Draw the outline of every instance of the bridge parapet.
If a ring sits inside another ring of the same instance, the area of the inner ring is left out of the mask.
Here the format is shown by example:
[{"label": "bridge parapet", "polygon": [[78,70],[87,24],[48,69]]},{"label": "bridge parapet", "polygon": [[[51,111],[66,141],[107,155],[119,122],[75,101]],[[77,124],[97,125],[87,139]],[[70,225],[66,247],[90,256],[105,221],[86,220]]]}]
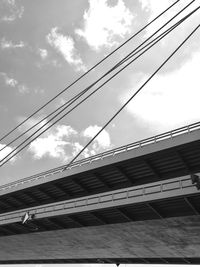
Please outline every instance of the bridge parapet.
[{"label": "bridge parapet", "polygon": [[167,140],[173,139],[179,136],[192,133],[195,131],[200,130],[200,122],[198,122],[182,127],[148,138],[123,146],[110,150],[104,152],[100,154],[95,155],[91,157],[86,158],[79,160],[76,161],[69,166],[65,165],[60,166],[56,168],[28,177],[19,180],[15,182],[12,182],[8,184],[0,186],[0,192],[15,188],[21,185],[27,184],[28,183],[35,182],[42,179],[47,179],[53,175],[56,175],[61,173],[63,174],[72,169],[86,165],[90,165],[91,163],[98,162],[102,161],[104,159],[125,153],[134,150],[138,149]]},{"label": "bridge parapet", "polygon": [[[199,191],[196,186],[192,182],[191,176],[184,176],[171,179],[167,180],[143,185],[131,187],[127,188],[99,194],[92,195],[71,200],[67,200],[53,203],[15,211],[6,213],[0,214],[0,226],[8,224],[18,223],[22,222],[22,218],[24,214],[28,212],[28,214],[36,220],[44,218],[57,217],[74,214],[87,212],[91,212],[98,211],[103,209],[118,208],[127,206],[132,205],[136,205],[140,203],[147,203],[152,209],[152,205],[148,203],[159,201],[158,202],[166,199],[179,198],[183,198],[188,206],[189,200],[187,200],[187,196],[199,196]],[[162,217],[157,210],[157,212],[157,213],[161,219]],[[197,211],[193,214],[200,214]],[[200,173],[196,174],[200,176]],[[191,209],[192,204],[190,204]],[[193,207],[193,212],[195,209]]]}]

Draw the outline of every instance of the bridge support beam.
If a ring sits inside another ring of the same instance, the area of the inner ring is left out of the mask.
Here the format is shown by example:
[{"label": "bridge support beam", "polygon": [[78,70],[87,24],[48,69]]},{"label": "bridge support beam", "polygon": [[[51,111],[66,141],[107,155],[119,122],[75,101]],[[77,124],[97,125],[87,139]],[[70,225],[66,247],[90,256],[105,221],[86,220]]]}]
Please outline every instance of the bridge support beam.
[{"label": "bridge support beam", "polygon": [[184,263],[191,262],[191,259],[200,257],[200,240],[199,235],[200,231],[199,216],[192,216],[173,218],[162,220],[154,220],[116,224],[60,230],[17,235],[0,237],[0,263],[53,263],[57,262],[61,263],[68,262],[97,262],[101,260],[105,262],[115,262],[115,259],[121,259],[121,262],[145,262],[145,258],[147,263],[152,259],[157,259],[157,262],[171,261],[169,259],[178,259]]}]

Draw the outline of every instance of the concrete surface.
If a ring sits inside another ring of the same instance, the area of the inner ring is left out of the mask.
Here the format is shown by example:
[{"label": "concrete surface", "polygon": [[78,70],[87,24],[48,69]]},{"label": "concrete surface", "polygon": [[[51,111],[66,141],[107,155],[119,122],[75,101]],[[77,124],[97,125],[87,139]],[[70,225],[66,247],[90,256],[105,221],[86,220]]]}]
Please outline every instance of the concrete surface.
[{"label": "concrete surface", "polygon": [[94,169],[106,167],[115,164],[128,160],[142,156],[165,150],[186,144],[192,142],[199,141],[200,129],[193,131],[178,135],[168,139],[163,139],[162,141],[156,142],[152,141],[153,143],[133,149],[112,155],[105,157],[101,158],[100,154],[95,156],[99,156],[98,160],[94,160],[90,164],[88,158],[88,164],[83,164],[77,165],[77,166],[62,172],[63,167],[61,167],[61,172],[57,173],[56,169],[49,170],[46,172],[41,173],[23,179],[19,179],[15,182],[14,182],[0,186],[0,196],[31,187],[47,183],[53,181],[79,174],[85,172],[89,171],[93,171]]},{"label": "concrete surface", "polygon": [[200,257],[200,216],[189,216],[187,217],[180,217],[161,220],[156,220],[107,225],[95,227],[85,227],[81,228],[52,231],[10,236],[0,237],[0,261],[13,260],[20,260],[73,259],[96,258],[135,258],[180,257]]}]

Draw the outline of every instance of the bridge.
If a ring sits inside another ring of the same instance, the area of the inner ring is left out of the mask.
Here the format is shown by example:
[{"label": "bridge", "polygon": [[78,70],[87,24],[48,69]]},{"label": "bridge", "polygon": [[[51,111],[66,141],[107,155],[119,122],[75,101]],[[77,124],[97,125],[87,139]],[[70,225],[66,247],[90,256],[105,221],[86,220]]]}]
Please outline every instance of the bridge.
[{"label": "bridge", "polygon": [[[66,169],[62,166],[0,187],[0,264],[29,263],[101,263],[171,263],[200,264],[200,226],[199,222],[200,216],[200,121],[180,128],[84,159],[75,162]],[[26,216],[26,222],[22,221]]]}]

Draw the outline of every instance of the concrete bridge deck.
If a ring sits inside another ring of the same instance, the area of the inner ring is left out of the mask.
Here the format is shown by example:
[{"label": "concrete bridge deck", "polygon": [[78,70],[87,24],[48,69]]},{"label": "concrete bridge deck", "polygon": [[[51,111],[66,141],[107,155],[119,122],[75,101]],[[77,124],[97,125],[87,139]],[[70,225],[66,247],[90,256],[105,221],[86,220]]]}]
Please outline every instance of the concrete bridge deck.
[{"label": "concrete bridge deck", "polygon": [[85,227],[73,229],[67,229],[52,231],[0,237],[0,264],[29,263],[82,263],[86,262],[97,263],[101,262],[110,263],[169,263],[200,264],[200,240],[199,236],[200,230],[200,216],[189,216],[185,217],[172,218],[161,220],[150,220],[97,226]]},{"label": "concrete bridge deck", "polygon": [[[0,264],[29,263],[97,263],[101,262],[110,263],[169,263],[200,264],[200,193],[198,183],[192,181],[193,174],[200,176],[200,122],[114,150],[77,162],[64,172],[62,167],[0,187]],[[27,224],[22,224],[22,217],[27,211],[31,217]]]},{"label": "concrete bridge deck", "polygon": [[33,207],[38,205],[45,204],[91,195],[97,193],[101,193],[119,189],[158,181],[198,172],[200,171],[200,122],[198,122],[178,129],[124,146],[92,157],[75,162],[71,167],[64,171],[64,166],[8,184],[0,187],[0,212],[3,213],[25,208]]},{"label": "concrete bridge deck", "polygon": [[[0,214],[0,236],[11,235],[17,235],[35,232],[39,232],[64,229],[76,228],[119,223],[124,223],[132,221],[140,221],[158,219],[164,219],[172,217],[198,215],[200,214],[200,195],[199,186],[193,182],[190,176],[184,176],[163,181],[107,192],[59,202],[52,203],[6,213]],[[22,223],[22,218],[26,213],[29,218],[26,224]]]}]

